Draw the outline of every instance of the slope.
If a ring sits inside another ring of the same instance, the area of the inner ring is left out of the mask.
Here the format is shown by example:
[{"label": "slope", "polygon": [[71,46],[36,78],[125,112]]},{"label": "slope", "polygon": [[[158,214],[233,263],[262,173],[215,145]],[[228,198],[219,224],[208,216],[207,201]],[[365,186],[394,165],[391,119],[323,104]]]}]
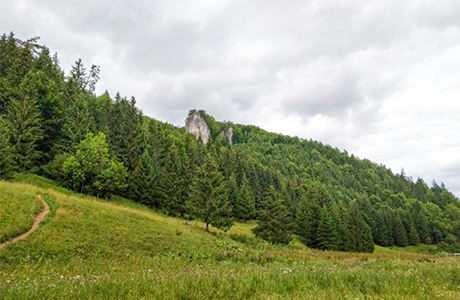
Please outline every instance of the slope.
[{"label": "slope", "polygon": [[428,299],[456,299],[460,290],[460,261],[453,257],[430,256],[405,252],[364,254],[336,252],[323,252],[306,248],[297,242],[287,246],[272,246],[256,239],[250,234],[251,223],[238,224],[227,234],[214,229],[212,234],[205,232],[203,224],[169,217],[151,211],[145,207],[123,200],[112,202],[90,197],[85,197],[61,190],[16,183],[3,182],[0,187],[0,195],[9,189],[23,191],[30,194],[41,193],[53,210],[38,229],[24,241],[8,245],[0,251],[0,298],[5,299],[205,299],[302,299],[306,298],[325,299],[341,299],[348,297],[372,299],[385,298]]}]

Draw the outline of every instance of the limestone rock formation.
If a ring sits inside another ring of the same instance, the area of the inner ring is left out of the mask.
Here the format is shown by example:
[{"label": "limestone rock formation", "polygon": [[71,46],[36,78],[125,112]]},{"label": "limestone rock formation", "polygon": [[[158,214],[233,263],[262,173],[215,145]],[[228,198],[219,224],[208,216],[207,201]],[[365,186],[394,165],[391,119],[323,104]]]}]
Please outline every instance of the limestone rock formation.
[{"label": "limestone rock formation", "polygon": [[210,131],[208,126],[206,122],[203,117],[201,117],[199,113],[196,111],[191,111],[185,122],[185,128],[187,132],[192,133],[195,137],[197,139],[201,139],[204,144],[208,144],[210,137]]}]

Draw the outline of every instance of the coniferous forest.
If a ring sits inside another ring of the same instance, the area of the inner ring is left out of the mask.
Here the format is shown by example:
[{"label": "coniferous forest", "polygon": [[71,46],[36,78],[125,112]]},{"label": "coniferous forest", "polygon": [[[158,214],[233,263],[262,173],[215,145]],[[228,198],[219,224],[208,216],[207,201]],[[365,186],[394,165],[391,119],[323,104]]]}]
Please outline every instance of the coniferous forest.
[{"label": "coniferous forest", "polygon": [[[217,121],[203,110],[189,112],[199,114],[206,122],[210,131],[210,140],[206,145],[184,129],[155,120],[144,115],[136,105],[136,99],[106,92],[96,96],[95,89],[100,73],[98,65],[85,66],[81,59],[77,60],[68,74],[64,74],[55,55],[36,38],[21,41],[13,33],[1,35],[0,43],[0,178],[9,179],[15,172],[30,172],[45,176],[74,191],[110,199],[113,195],[122,196],[173,216],[204,221],[207,230],[211,226],[224,230],[230,229],[234,221],[258,220],[253,232],[256,236],[275,244],[288,244],[294,236],[312,249],[372,252],[375,244],[383,246],[403,246],[420,244],[458,244],[460,239],[460,201],[443,185],[433,180],[429,185],[420,178],[413,180],[402,171],[397,175],[383,165],[359,158],[320,142],[266,132],[258,127]],[[230,127],[234,131],[230,141],[225,134]]]}]

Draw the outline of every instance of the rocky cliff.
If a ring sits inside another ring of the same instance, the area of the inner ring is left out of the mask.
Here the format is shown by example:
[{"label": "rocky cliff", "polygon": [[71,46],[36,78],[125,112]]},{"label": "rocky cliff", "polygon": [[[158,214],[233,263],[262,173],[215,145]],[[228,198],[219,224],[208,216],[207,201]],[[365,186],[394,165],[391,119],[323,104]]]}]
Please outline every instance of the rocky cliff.
[{"label": "rocky cliff", "polygon": [[185,127],[186,131],[193,134],[196,138],[197,139],[201,139],[204,144],[208,144],[210,137],[210,131],[208,126],[205,120],[200,115],[197,111],[191,111],[185,122]]}]

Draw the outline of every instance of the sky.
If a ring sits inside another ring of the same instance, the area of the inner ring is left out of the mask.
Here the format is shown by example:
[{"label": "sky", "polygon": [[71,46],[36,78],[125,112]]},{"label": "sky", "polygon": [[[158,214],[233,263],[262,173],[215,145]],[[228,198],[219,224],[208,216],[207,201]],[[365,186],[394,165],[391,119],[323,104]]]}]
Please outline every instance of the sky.
[{"label": "sky", "polygon": [[100,65],[101,71],[97,91],[136,97],[139,108],[150,117],[183,127],[189,109],[203,109],[218,120],[258,126],[268,131],[316,140],[391,168],[395,174],[402,170],[415,180],[421,176],[430,187],[434,178],[439,185],[442,181],[456,196],[460,196],[460,6],[457,0],[374,0],[285,0],[199,0],[195,1],[161,0],[140,1],[110,0],[79,1],[75,0],[0,0],[0,34],[13,31],[18,38],[25,40],[34,36],[41,36],[40,42],[58,54],[63,69],[67,72],[79,57],[87,66]]}]

